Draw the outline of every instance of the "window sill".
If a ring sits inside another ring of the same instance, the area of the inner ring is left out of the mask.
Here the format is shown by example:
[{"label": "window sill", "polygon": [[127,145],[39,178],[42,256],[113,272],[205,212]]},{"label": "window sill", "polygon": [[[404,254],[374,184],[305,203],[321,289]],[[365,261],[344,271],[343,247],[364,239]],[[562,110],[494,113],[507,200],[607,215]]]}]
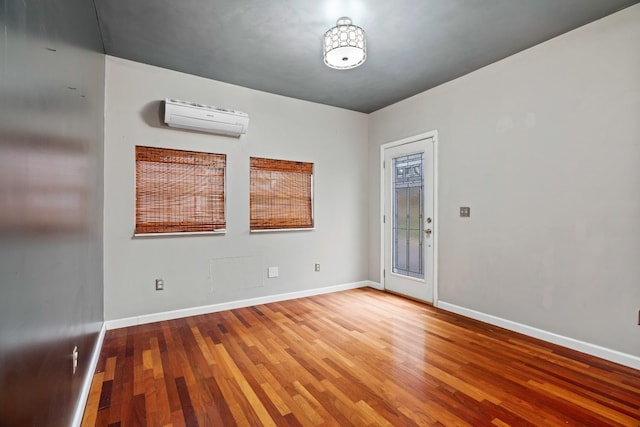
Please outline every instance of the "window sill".
[{"label": "window sill", "polygon": [[143,237],[141,238],[148,237],[161,237],[165,236],[167,237],[182,236],[205,235],[222,235],[226,234],[226,229],[224,230],[209,231],[199,232],[181,232],[159,233],[134,233],[133,237]]},{"label": "window sill", "polygon": [[263,233],[281,232],[300,231],[315,231],[315,228],[286,228],[284,229],[278,229],[250,230],[250,233],[258,233],[256,234]]}]

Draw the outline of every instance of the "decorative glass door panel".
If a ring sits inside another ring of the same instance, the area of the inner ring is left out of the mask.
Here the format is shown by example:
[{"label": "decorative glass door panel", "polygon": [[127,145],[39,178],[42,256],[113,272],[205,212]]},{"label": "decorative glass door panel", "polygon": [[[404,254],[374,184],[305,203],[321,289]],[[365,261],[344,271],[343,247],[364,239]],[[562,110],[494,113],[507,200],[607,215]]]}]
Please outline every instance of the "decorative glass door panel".
[{"label": "decorative glass door panel", "polygon": [[393,232],[393,257],[392,272],[398,274],[416,278],[424,279],[424,263],[423,248],[424,242],[422,229],[424,212],[424,182],[423,178],[424,162],[423,153],[393,158],[393,222],[392,226]]}]

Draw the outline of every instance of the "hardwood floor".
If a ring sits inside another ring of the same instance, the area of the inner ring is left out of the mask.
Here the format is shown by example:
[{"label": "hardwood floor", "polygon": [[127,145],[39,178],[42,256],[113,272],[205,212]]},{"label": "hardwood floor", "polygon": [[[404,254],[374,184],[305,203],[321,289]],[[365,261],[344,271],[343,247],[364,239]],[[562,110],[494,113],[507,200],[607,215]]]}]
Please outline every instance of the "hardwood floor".
[{"label": "hardwood floor", "polygon": [[568,425],[593,426],[609,425],[640,426],[640,372],[596,358],[446,312],[399,297],[367,288],[108,331],[83,419],[83,426],[263,426],[378,426],[564,426]]}]

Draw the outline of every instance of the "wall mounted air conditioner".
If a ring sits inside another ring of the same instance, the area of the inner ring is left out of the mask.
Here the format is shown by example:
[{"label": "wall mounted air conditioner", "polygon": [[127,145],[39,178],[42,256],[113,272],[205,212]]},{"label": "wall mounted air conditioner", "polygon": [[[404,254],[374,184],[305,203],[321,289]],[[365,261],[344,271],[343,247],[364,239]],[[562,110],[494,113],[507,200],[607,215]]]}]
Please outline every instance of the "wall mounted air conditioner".
[{"label": "wall mounted air conditioner", "polygon": [[242,134],[246,133],[249,122],[249,115],[243,112],[178,100],[172,99],[165,99],[165,108],[164,121],[168,126],[238,137]]}]

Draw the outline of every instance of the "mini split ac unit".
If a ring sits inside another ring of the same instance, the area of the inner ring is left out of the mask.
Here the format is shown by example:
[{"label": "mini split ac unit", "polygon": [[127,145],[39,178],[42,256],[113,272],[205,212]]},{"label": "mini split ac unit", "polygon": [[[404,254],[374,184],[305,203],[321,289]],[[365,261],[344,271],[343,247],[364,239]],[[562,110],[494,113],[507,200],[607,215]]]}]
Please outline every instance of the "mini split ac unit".
[{"label": "mini split ac unit", "polygon": [[243,112],[178,100],[172,99],[165,99],[165,112],[164,119],[166,124],[172,127],[190,129],[199,131],[239,137],[241,134],[245,134],[247,130],[249,122],[249,115]]}]

